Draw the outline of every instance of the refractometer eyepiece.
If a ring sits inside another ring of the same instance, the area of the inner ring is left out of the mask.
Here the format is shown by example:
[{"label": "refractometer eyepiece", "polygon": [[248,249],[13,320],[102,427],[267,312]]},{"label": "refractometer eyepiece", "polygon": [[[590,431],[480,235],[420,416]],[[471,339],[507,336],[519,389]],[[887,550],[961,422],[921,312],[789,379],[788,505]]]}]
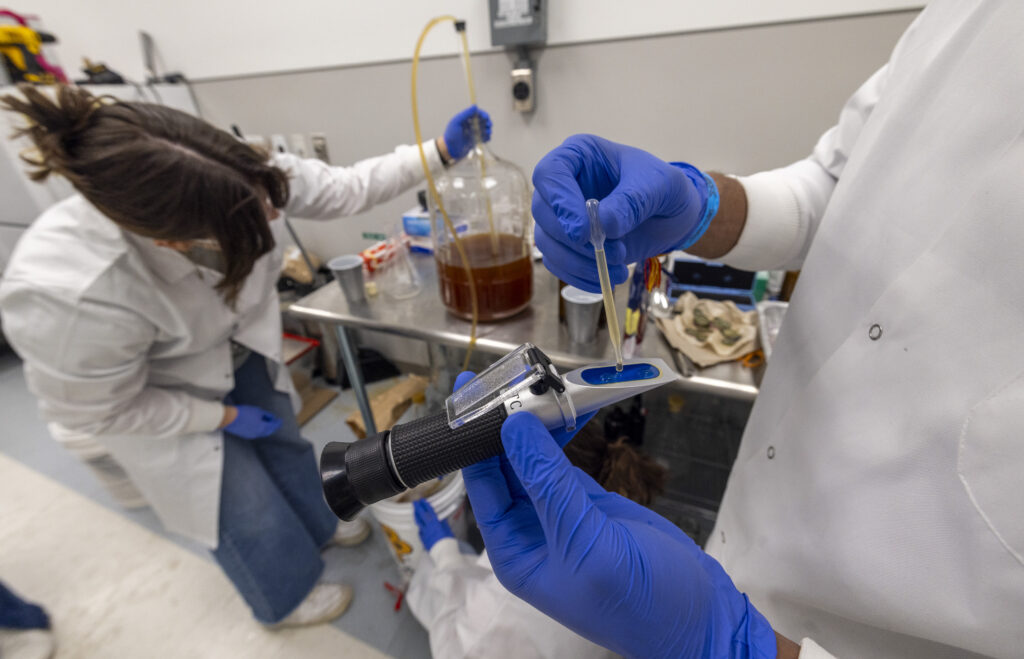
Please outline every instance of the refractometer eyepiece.
[{"label": "refractometer eyepiece", "polygon": [[368,504],[393,496],[405,490],[393,475],[386,452],[389,433],[387,431],[353,443],[331,442],[326,445],[321,454],[320,468],[325,498],[330,508],[339,518],[350,521]]},{"label": "refractometer eyepiece", "polygon": [[470,423],[453,430],[449,427],[446,413],[429,416],[396,426],[390,430],[353,443],[329,442],[321,454],[320,468],[325,498],[332,511],[343,520],[352,520],[365,506],[401,493],[407,489],[496,455],[502,451],[500,428],[507,415],[504,408],[496,408]]}]

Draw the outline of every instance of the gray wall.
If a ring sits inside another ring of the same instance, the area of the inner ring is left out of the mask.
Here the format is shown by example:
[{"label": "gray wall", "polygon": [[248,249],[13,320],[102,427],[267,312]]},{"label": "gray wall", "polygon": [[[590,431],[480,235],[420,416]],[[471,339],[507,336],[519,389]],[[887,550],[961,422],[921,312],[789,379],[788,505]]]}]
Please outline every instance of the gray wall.
[{"label": "gray wall", "polygon": [[[548,48],[538,54],[538,110],[528,118],[511,111],[508,80],[511,61],[504,52],[475,56],[472,63],[479,101],[494,117],[493,150],[530,171],[540,157],[572,133],[589,132],[647,149],[665,159],[684,159],[704,167],[736,173],[748,173],[785,164],[806,155],[819,135],[833,123],[844,100],[868,75],[885,62],[899,36],[917,12],[896,13]],[[317,71],[198,82],[195,88],[204,117],[220,126],[236,123],[252,134],[325,132],[334,164],[341,164],[390,151],[397,143],[412,143],[409,61]],[[299,233],[323,257],[363,248],[362,231],[381,231],[416,202],[411,192],[356,217],[327,224],[299,221]],[[460,61],[450,56],[420,63],[421,122],[427,135],[437,136],[449,116],[468,103]]]}]

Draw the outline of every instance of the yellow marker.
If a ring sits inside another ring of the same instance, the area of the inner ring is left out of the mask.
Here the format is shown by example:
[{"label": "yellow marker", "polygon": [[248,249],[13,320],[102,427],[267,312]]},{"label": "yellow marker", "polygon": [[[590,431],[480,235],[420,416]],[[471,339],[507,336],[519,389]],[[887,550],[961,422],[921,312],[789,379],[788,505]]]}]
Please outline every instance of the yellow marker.
[{"label": "yellow marker", "polygon": [[625,335],[633,335],[637,334],[639,329],[640,313],[639,309],[632,309],[627,307],[625,321]]},{"label": "yellow marker", "polygon": [[605,234],[599,220],[598,211],[599,203],[597,199],[589,199],[586,204],[590,222],[591,236],[591,242],[594,248],[596,261],[607,319],[608,329],[616,361],[616,371],[621,373],[623,366],[622,350],[621,348],[622,336],[619,325],[614,300],[614,288],[611,283],[604,248]]}]

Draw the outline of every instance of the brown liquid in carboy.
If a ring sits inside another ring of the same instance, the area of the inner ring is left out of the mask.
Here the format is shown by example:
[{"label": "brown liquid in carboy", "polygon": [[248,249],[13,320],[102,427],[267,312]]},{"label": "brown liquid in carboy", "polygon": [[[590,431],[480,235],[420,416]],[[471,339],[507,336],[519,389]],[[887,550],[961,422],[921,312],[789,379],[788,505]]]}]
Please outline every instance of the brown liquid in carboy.
[{"label": "brown liquid in carboy", "polygon": [[[468,256],[476,284],[479,310],[479,321],[484,322],[498,320],[514,315],[526,307],[532,297],[532,264],[523,238],[509,234],[498,234],[498,251],[494,253],[492,236],[489,232],[460,237]],[[438,267],[439,284],[442,300],[448,309],[457,316],[468,319],[472,316],[471,294],[466,272],[458,252],[453,244],[449,244],[444,251],[435,255]]]}]

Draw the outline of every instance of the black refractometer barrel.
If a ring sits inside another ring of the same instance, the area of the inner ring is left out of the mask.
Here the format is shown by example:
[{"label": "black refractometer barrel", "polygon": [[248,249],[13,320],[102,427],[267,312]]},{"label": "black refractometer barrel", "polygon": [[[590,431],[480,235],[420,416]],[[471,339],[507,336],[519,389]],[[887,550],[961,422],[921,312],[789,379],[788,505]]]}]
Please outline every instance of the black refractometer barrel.
[{"label": "black refractometer barrel", "polygon": [[351,443],[329,442],[321,454],[320,467],[326,501],[338,517],[345,520],[352,520],[365,506],[395,495],[406,489],[502,453],[500,430],[506,415],[504,405],[454,430],[449,427],[446,413],[442,413],[395,426],[391,430]]}]

